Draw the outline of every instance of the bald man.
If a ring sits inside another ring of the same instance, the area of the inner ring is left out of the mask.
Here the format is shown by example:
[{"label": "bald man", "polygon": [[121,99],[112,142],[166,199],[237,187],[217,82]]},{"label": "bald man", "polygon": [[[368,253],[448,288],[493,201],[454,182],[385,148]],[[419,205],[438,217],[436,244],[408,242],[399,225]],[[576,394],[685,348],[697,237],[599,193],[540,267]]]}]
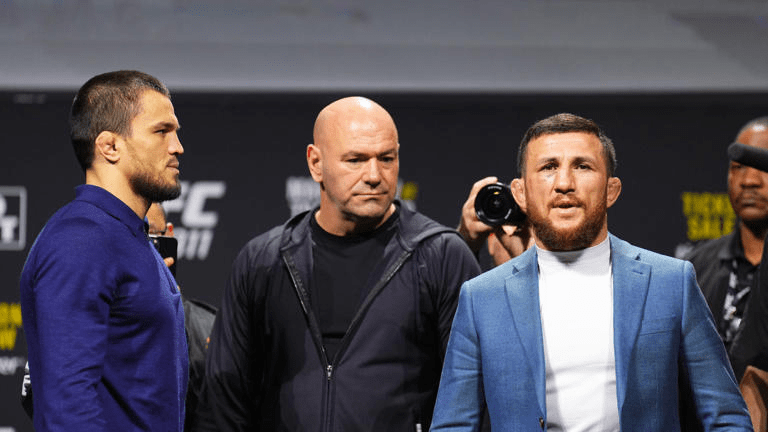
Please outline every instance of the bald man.
[{"label": "bald man", "polygon": [[268,430],[274,431],[426,431],[431,420],[445,349],[461,283],[480,272],[472,253],[456,232],[404,207],[395,198],[399,164],[398,132],[390,115],[377,103],[359,96],[336,100],[321,111],[314,126],[314,142],[305,149],[310,174],[321,186],[320,207],[295,217],[250,241],[237,257],[211,337],[197,430],[222,431]]}]

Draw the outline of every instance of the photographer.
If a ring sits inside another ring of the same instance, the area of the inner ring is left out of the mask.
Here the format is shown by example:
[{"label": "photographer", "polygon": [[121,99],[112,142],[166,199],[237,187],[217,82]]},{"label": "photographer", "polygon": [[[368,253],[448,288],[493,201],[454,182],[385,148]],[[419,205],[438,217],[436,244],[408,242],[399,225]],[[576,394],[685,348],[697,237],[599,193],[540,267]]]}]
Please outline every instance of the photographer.
[{"label": "photographer", "polygon": [[474,183],[467,199],[462,207],[461,219],[457,230],[481,262],[481,251],[483,243],[487,243],[487,251],[494,267],[499,265],[520,254],[533,244],[533,238],[527,220],[517,226],[507,223],[494,226],[488,224],[479,219],[475,207],[475,202],[479,192],[485,187],[498,182],[497,177],[491,176],[482,179]]}]

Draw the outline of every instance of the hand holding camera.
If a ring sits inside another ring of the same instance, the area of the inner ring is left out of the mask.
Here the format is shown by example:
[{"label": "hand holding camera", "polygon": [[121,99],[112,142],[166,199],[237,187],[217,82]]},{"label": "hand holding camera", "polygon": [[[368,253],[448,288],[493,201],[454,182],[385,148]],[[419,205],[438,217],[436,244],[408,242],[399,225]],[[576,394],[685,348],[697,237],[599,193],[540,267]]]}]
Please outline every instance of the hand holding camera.
[{"label": "hand holding camera", "polygon": [[496,182],[484,185],[478,192],[474,202],[475,211],[479,220],[491,226],[497,226],[506,224],[518,226],[525,221],[526,217],[514,199],[509,186],[500,182]]},{"label": "hand holding camera", "polygon": [[532,242],[525,215],[514,200],[508,185],[499,182],[497,177],[492,176],[481,179],[474,184],[465,203],[462,208],[462,214],[459,226],[457,230],[475,254],[479,253],[487,238],[489,250],[494,260],[498,264],[523,252]]},{"label": "hand holding camera", "polygon": [[169,268],[174,277],[176,277],[176,266],[178,242],[176,238],[169,236],[150,234],[149,237],[153,245],[158,251],[161,257]]}]

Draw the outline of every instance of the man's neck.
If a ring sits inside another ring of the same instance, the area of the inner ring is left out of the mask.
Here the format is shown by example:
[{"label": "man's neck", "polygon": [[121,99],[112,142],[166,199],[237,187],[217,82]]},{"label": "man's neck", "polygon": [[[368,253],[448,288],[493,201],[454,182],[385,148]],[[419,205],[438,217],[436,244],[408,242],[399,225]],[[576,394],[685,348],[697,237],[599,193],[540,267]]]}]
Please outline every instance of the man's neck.
[{"label": "man's neck", "polygon": [[119,199],[135,212],[140,219],[144,219],[151,203],[143,197],[136,194],[127,183],[111,176],[100,175],[93,170],[87,170],[86,175],[85,184],[97,186],[107,191]]},{"label": "man's neck", "polygon": [[768,234],[768,227],[764,226],[749,226],[740,221],[739,230],[740,238],[746,259],[753,265],[758,265],[762,258],[763,251],[766,234]]},{"label": "man's neck", "polygon": [[316,221],[323,230],[331,234],[338,236],[346,236],[366,233],[374,230],[383,225],[394,213],[397,206],[393,203],[385,214],[381,218],[371,219],[347,219],[343,215],[333,214],[322,206],[314,215]]}]

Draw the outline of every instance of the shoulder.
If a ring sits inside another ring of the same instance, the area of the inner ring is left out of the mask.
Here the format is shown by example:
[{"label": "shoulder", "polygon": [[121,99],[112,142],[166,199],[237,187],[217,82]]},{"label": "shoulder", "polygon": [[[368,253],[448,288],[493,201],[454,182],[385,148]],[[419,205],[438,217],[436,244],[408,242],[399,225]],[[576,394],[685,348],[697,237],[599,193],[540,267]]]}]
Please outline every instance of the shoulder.
[{"label": "shoulder", "polygon": [[272,228],[269,230],[252,238],[246,244],[241,250],[240,254],[243,255],[253,256],[270,251],[276,252],[279,249],[281,236],[284,230],[284,225],[280,225]]},{"label": "shoulder", "polygon": [[716,239],[707,240],[699,243],[690,251],[685,255],[684,259],[691,261],[695,265],[698,263],[710,262],[722,254],[729,254],[728,250],[730,243],[736,235],[736,231]]},{"label": "shoulder", "polygon": [[401,207],[400,221],[398,230],[401,243],[405,249],[410,250],[416,249],[423,253],[427,253],[452,256],[476,260],[464,241],[455,229],[443,225],[420,213]]},{"label": "shoulder", "polygon": [[[120,241],[122,237],[116,236],[115,232],[120,230],[124,225],[104,219],[94,210],[83,211],[75,206],[67,205],[61,209],[49,219],[32,246],[22,271],[21,291],[38,292],[54,292],[58,294],[77,295],[97,292],[101,295],[112,296],[119,270],[136,257],[127,257]],[[62,289],[68,287],[77,289]]]},{"label": "shoulder", "polygon": [[202,316],[213,316],[217,313],[217,309],[212,305],[199,299],[193,298],[182,297],[182,300],[185,311],[185,315],[188,316],[191,314],[194,314]]},{"label": "shoulder", "polygon": [[534,268],[536,260],[535,248],[531,247],[520,255],[468,281],[465,285],[466,291],[481,291],[486,292],[504,289],[507,285],[507,281],[511,280],[513,287],[516,280],[527,282],[526,275],[534,276],[536,273]]},{"label": "shoulder", "polygon": [[[690,266],[692,270],[691,264],[684,260],[665,255],[633,245],[614,236],[610,237],[612,253],[627,259],[645,264],[655,269],[683,270],[685,268]],[[614,264],[617,262],[614,259]]]},{"label": "shoulder", "polygon": [[304,212],[284,222],[284,224],[273,227],[267,231],[251,239],[242,249],[240,255],[244,254],[250,257],[259,257],[278,256],[281,248],[303,242],[307,237],[309,230],[309,218],[312,212]]},{"label": "shoulder", "polygon": [[435,237],[444,238],[445,235],[450,236],[457,234],[455,230],[437,222],[425,215],[409,208],[404,205],[398,204],[399,210],[398,232],[401,239],[408,248],[412,248],[427,239]]},{"label": "shoulder", "polygon": [[474,257],[462,237],[456,231],[451,228],[445,227],[445,230],[439,230],[428,236],[420,240],[415,246],[416,248],[427,249],[443,254],[450,253],[462,253],[466,252],[474,258]]},{"label": "shoulder", "polygon": [[102,256],[110,250],[111,239],[120,228],[120,223],[113,220],[97,208],[89,208],[89,205],[75,201],[59,209],[49,220],[38,235],[33,248],[35,254],[51,257],[58,256],[72,260],[84,260]]}]

